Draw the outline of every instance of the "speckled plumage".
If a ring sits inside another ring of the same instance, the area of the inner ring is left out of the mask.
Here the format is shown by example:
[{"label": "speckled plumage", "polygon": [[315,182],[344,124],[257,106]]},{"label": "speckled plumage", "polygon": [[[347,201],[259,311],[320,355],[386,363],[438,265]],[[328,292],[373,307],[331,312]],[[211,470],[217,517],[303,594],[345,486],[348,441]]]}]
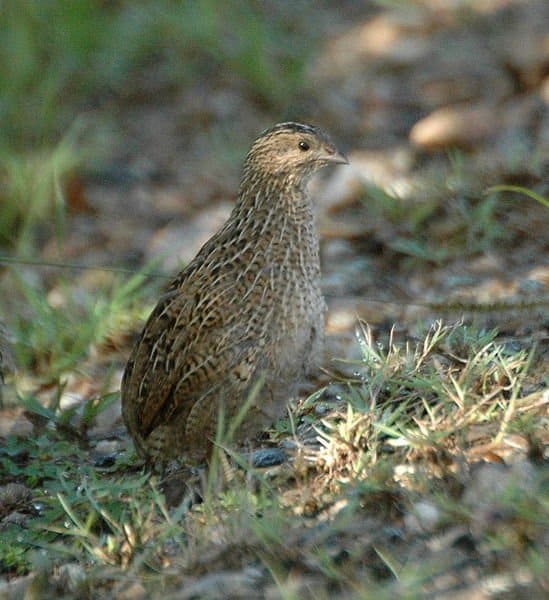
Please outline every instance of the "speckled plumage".
[{"label": "speckled plumage", "polygon": [[140,455],[153,464],[164,463],[176,458],[192,463],[205,460],[215,437],[217,416],[221,408],[227,423],[237,414],[255,385],[260,385],[259,391],[237,432],[238,439],[253,435],[271,422],[283,411],[297,384],[314,362],[322,341],[325,306],[320,289],[319,243],[314,224],[313,205],[305,189],[311,175],[326,164],[346,162],[327,135],[318,128],[295,123],[282,123],[262,133],[252,145],[245,162],[237,202],[226,224],[202,248],[194,259],[173,281],[151,314],[127,364],[122,383],[122,409],[125,422]]}]

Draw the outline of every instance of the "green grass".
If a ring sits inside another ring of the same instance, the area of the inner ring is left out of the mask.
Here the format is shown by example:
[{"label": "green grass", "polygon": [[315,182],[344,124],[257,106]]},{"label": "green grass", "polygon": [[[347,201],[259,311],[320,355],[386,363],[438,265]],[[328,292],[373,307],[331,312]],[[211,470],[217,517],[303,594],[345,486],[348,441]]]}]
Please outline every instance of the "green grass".
[{"label": "green grass", "polygon": [[[357,378],[344,381],[341,398],[321,421],[306,425],[310,401],[298,406],[291,419],[317,431],[317,442],[300,441],[304,431],[287,426],[285,436],[298,442],[292,463],[278,472],[255,470],[240,458],[240,468],[227,471],[224,457],[199,487],[203,502],[197,505],[182,504],[175,512],[167,508],[155,478],[135,470],[132,448],[118,455],[113,465],[101,470],[93,465],[87,431],[112,398],[100,397],[81,417],[53,402],[48,408],[28,397],[25,407],[35,415],[35,435],[28,439],[9,435],[0,452],[2,483],[19,482],[33,492],[17,509],[26,516],[25,527],[13,524],[4,528],[0,548],[0,564],[4,573],[24,573],[40,564],[41,550],[46,552],[49,568],[75,560],[85,567],[87,580],[107,591],[126,574],[140,578],[154,598],[156,587],[177,585],[184,573],[212,572],[255,565],[287,597],[293,597],[290,570],[308,572],[324,594],[342,592],[350,584],[366,597],[389,597],[399,589],[415,594],[449,566],[437,564],[438,559],[416,561],[408,555],[407,544],[421,544],[421,534],[403,544],[391,539],[390,526],[397,527],[402,515],[412,512],[417,498],[430,501],[438,512],[437,527],[441,532],[458,522],[475,524],[476,506],[464,506],[459,498],[464,475],[460,466],[475,458],[466,433],[474,426],[483,428],[484,442],[496,444],[509,431],[536,435],[525,426],[525,416],[536,413],[535,399],[521,400],[523,385],[538,357],[535,348],[511,350],[498,342],[496,331],[482,331],[460,324],[450,326],[436,323],[417,342],[391,340],[380,346],[366,328],[361,339],[362,358],[356,362]],[[484,544],[485,557],[505,555],[507,564],[536,567],[537,525],[549,517],[541,490],[546,482],[539,478],[529,488],[519,490],[510,482],[502,501],[506,516],[477,537],[475,543]],[[365,551],[371,557],[363,564]]]},{"label": "green grass", "polygon": [[41,228],[47,223],[53,225],[52,232],[57,238],[58,243],[62,242],[66,212],[63,185],[64,178],[78,168],[84,159],[85,153],[81,148],[77,148],[73,134],[68,134],[56,146],[23,153],[18,152],[13,148],[3,148],[0,152],[1,175],[5,181],[5,185],[0,195],[3,205],[0,214],[0,248],[10,248],[14,252],[22,256],[31,255],[36,247]]},{"label": "green grass", "polygon": [[549,209],[549,199],[542,195],[537,193],[532,190],[525,188],[521,186],[505,185],[497,185],[491,187],[486,190],[485,194],[493,194],[503,192],[509,192],[523,195],[538,202]]},{"label": "green grass", "polygon": [[[541,537],[549,512],[545,497],[547,480],[541,468],[526,487],[510,478],[503,494],[494,504],[495,518],[479,529],[479,507],[464,503],[463,492],[472,486],[469,465],[504,451],[510,435],[525,442],[532,458],[541,442],[545,405],[537,373],[541,358],[535,345],[501,342],[496,329],[481,329],[461,322],[452,325],[436,322],[412,339],[391,333],[383,343],[364,325],[358,340],[360,356],[340,374],[334,361],[332,377],[339,394],[320,419],[312,412],[323,391],[295,407],[289,418],[279,422],[271,432],[272,440],[293,447],[291,462],[275,470],[255,470],[222,438],[209,472],[192,480],[202,503],[168,508],[157,478],[142,471],[130,445],[123,445],[110,466],[98,467],[94,462],[94,424],[119,398],[109,390],[113,367],[121,365],[120,357],[106,355],[99,390],[78,405],[65,407],[62,400],[69,376],[81,377],[100,354],[101,344],[124,334],[141,313],[146,289],[144,271],[126,280],[114,278],[109,286],[76,295],[70,279],[62,276],[47,288],[14,274],[20,306],[10,322],[20,369],[35,389],[17,398],[33,425],[32,436],[6,435],[0,450],[0,517],[4,518],[0,540],[0,571],[8,578],[36,572],[35,586],[79,597],[94,597],[94,589],[108,595],[138,580],[151,598],[189,584],[189,578],[231,572],[252,574],[250,586],[274,586],[282,598],[301,598],[311,586],[318,598],[352,592],[361,598],[420,597],[433,581],[460,565],[451,546],[442,557],[427,545],[431,535],[444,536],[458,526],[473,531],[468,542],[480,553],[487,573],[525,571],[541,581]],[[402,532],[403,523],[419,510],[417,500],[430,503],[436,516],[432,529]],[[6,484],[24,484],[28,495],[15,502],[6,499]],[[80,570],[71,580],[57,576],[74,564]]]},{"label": "green grass", "polygon": [[434,177],[427,174],[423,183],[405,197],[401,197],[396,193],[371,185],[365,187],[363,200],[372,216],[386,229],[393,232],[393,236],[387,236],[387,245],[396,252],[408,257],[408,264],[412,266],[422,263],[444,264],[458,257],[478,255],[489,250],[499,243],[509,240],[511,233],[504,227],[504,216],[512,204],[497,193],[503,188],[493,187],[484,192],[479,183],[473,183],[468,160],[460,153],[452,153],[444,175],[438,174]]},{"label": "green grass", "polygon": [[103,343],[112,335],[129,328],[142,311],[140,301],[150,287],[146,268],[127,279],[113,278],[111,285],[102,287],[99,291],[75,288],[71,282],[63,277],[59,278],[53,288],[54,292],[35,282],[28,282],[14,271],[11,278],[12,283],[23,306],[11,320],[13,333],[17,341],[15,345],[16,361],[21,368],[30,369],[37,375],[56,381],[63,374],[74,369],[88,357],[92,348]]}]

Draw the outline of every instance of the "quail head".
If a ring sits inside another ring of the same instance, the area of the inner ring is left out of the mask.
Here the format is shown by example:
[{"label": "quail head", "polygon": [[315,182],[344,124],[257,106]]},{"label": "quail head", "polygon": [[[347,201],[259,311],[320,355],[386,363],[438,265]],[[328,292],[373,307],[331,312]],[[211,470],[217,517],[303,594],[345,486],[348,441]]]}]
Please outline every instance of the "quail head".
[{"label": "quail head", "polygon": [[283,412],[297,385],[315,363],[323,338],[325,305],[320,288],[319,239],[314,226],[313,204],[305,188],[312,174],[328,164],[348,162],[321,128],[287,121],[264,131],[254,142],[245,160],[237,202],[227,222],[202,248],[194,259],[175,278],[159,300],[131,354],[124,373],[121,392],[123,417],[139,454],[153,465],[162,465],[175,458],[194,464],[207,459],[215,438],[219,415],[223,415],[223,423],[230,423],[250,398],[249,407],[236,430],[236,438],[242,440],[256,434]]}]

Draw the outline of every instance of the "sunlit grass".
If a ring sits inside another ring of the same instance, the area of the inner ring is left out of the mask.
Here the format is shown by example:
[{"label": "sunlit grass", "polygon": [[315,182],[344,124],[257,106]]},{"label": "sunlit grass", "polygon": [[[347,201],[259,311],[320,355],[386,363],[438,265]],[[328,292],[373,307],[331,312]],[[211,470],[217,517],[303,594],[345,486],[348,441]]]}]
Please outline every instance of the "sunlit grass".
[{"label": "sunlit grass", "polygon": [[49,291],[35,282],[28,282],[13,272],[11,279],[21,298],[22,307],[12,319],[12,332],[16,340],[15,351],[18,365],[22,368],[30,369],[44,377],[56,379],[66,372],[76,368],[79,363],[87,357],[93,348],[106,340],[108,336],[114,336],[130,327],[140,312],[139,301],[146,289],[147,268],[126,280],[114,279],[110,287],[94,293],[76,289],[67,279],[59,279],[54,289]]},{"label": "sunlit grass", "polygon": [[22,256],[31,255],[35,248],[40,231],[49,228],[60,244],[65,232],[65,201],[63,187],[67,176],[74,172],[82,162],[85,154],[75,143],[75,135],[72,131],[54,147],[47,147],[22,153],[9,149],[2,149],[0,160],[0,177],[6,182],[0,193],[2,208],[0,212],[0,247],[11,248],[13,252]]},{"label": "sunlit grass", "polygon": [[[292,426],[277,429],[276,438],[293,440],[294,457],[275,474],[253,468],[233,451],[229,438],[220,441],[216,464],[192,483],[201,502],[193,505],[186,500],[177,508],[167,508],[157,477],[134,471],[130,449],[118,457],[112,467],[99,471],[89,464],[86,431],[112,399],[99,397],[85,416],[86,428],[75,424],[73,410],[54,402],[43,408],[29,398],[25,408],[42,416],[40,432],[31,440],[10,437],[0,454],[4,476],[30,487],[41,514],[29,516],[24,530],[12,524],[5,530],[0,548],[0,562],[6,572],[25,572],[33,566],[33,548],[44,548],[52,560],[69,560],[115,570],[119,582],[127,572],[140,577],[153,595],[156,582],[178,581],[182,572],[221,570],[225,564],[239,569],[251,561],[266,572],[283,595],[293,596],[289,567],[307,569],[322,589],[346,590],[352,576],[355,589],[375,590],[379,598],[400,586],[416,593],[445,568],[435,562],[411,563],[398,543],[391,545],[384,529],[372,530],[365,519],[390,523],[412,509],[418,495],[435,508],[439,528],[476,519],[474,507],[464,507],[456,494],[464,464],[474,459],[476,449],[466,436],[471,427],[482,427],[485,446],[497,453],[503,432],[526,432],[527,436],[537,435],[524,418],[541,410],[540,397],[521,398],[524,381],[538,357],[535,349],[510,349],[498,342],[497,332],[479,330],[461,323],[446,325],[436,321],[417,341],[391,339],[381,345],[366,326],[357,334],[362,354],[354,366],[356,377],[340,381],[341,398],[324,418],[311,425],[303,419],[312,405],[305,401],[292,415]],[[535,537],[535,524],[544,519],[548,508],[538,501],[535,485],[520,496],[510,486],[503,501],[524,536]],[[522,546],[506,533],[508,524],[491,525],[493,552],[506,552],[522,564],[527,559]],[[303,426],[316,430],[316,443],[300,443]],[[366,550],[371,554],[367,569],[358,567]],[[96,586],[102,576],[94,575]]]}]

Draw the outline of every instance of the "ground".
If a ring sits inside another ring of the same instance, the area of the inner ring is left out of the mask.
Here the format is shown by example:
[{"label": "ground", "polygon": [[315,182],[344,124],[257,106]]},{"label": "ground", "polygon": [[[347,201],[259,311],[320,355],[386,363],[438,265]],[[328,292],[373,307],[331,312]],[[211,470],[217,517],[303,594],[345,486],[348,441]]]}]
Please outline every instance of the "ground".
[{"label": "ground", "polygon": [[[1,72],[7,84],[2,107],[0,250],[0,367],[4,376],[0,413],[0,593],[1,597],[132,598],[545,598],[549,593],[548,417],[549,397],[547,184],[549,169],[548,7],[542,0],[371,2],[227,2],[225,19],[216,1],[127,3],[59,2],[45,6],[6,3],[6,28],[0,32]],[[251,141],[263,129],[285,119],[307,120],[325,128],[349,157],[351,166],[325,172],[310,185],[318,208],[324,291],[328,304],[326,349],[321,371],[290,404],[288,416],[242,448],[221,437],[210,468],[190,471],[183,484],[148,473],[136,456],[120,417],[119,382],[130,347],[165,283],[225,221],[234,202],[242,160]]]}]

